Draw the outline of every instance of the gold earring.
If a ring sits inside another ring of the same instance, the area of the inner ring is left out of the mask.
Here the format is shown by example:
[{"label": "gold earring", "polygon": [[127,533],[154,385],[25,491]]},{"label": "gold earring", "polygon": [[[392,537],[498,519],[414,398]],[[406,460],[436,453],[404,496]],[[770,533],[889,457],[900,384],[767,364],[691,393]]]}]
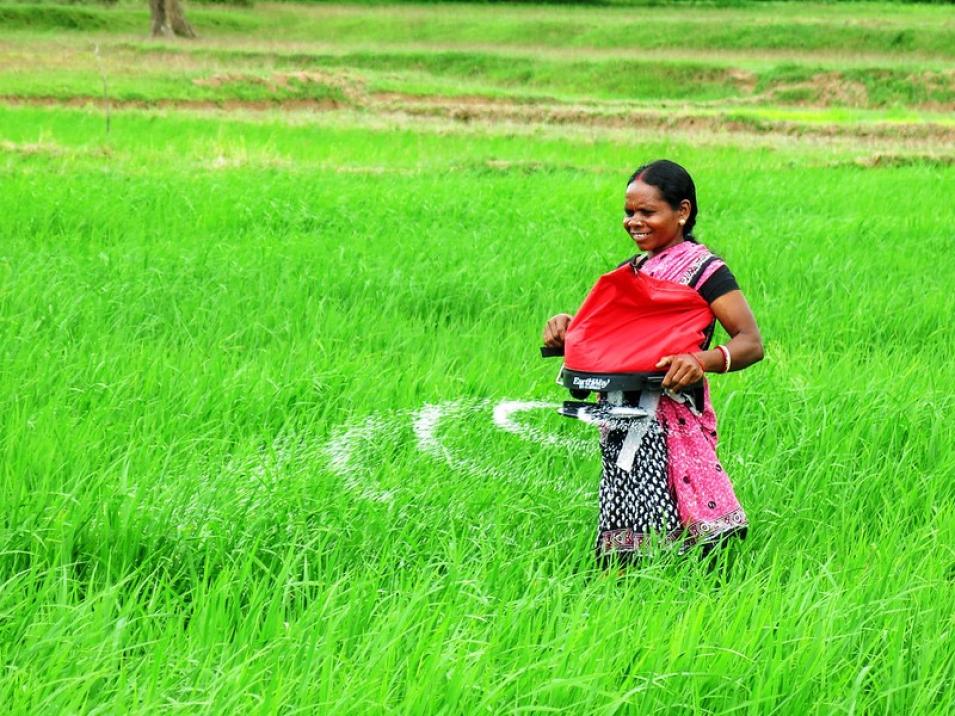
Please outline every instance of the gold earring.
[{"label": "gold earring", "polygon": [[686,220],[684,219],[680,219],[679,222],[679,223],[682,227],[684,225]]}]

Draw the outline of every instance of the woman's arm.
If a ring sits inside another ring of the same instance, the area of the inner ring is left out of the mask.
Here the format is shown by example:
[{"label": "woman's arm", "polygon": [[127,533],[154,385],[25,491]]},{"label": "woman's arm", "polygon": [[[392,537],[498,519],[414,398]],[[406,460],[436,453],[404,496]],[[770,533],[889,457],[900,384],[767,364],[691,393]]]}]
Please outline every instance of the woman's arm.
[{"label": "woman's arm", "polygon": [[[755,318],[742,292],[737,290],[726,293],[712,302],[711,309],[719,322],[729,335],[731,340],[724,344],[729,350],[731,358],[731,371],[743,369],[761,360],[764,355],[762,340]],[[724,356],[718,348],[694,354],[701,359],[708,372],[722,372],[724,363]]]},{"label": "woman's arm", "polygon": [[[742,292],[738,290],[733,290],[719,297],[709,305],[717,319],[729,335],[731,340],[724,344],[730,353],[731,371],[740,370],[761,360],[764,356],[762,341],[754,316]],[[722,372],[724,367],[724,356],[721,350],[715,348],[706,351],[663,357],[657,367],[669,367],[663,382],[663,387],[678,391],[702,379],[704,372]]]}]

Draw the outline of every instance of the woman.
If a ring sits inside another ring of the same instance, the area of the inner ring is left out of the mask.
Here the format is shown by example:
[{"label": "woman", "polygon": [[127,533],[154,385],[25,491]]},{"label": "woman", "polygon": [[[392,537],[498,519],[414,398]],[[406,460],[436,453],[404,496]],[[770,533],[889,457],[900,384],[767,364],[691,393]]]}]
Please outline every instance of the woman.
[{"label": "woman", "polygon": [[[662,383],[664,391],[649,403],[655,406],[655,418],[642,438],[629,469],[623,469],[618,460],[628,429],[611,426],[600,431],[603,469],[600,488],[600,514],[596,550],[601,562],[613,557],[624,561],[647,552],[648,542],[686,537],[686,544],[711,543],[732,534],[745,535],[747,520],[716,454],[716,419],[703,373],[743,369],[763,358],[762,342],[754,316],[727,265],[691,236],[698,210],[694,183],[684,167],[664,159],[639,167],[627,181],[624,228],[642,252],[629,261],[634,271],[695,288],[708,303],[713,314],[731,338],[726,344],[689,353],[661,356],[657,368],[667,371]],[[548,320],[543,337],[546,346],[561,347],[573,316],[560,314]],[[701,388],[690,388],[703,381]]]}]

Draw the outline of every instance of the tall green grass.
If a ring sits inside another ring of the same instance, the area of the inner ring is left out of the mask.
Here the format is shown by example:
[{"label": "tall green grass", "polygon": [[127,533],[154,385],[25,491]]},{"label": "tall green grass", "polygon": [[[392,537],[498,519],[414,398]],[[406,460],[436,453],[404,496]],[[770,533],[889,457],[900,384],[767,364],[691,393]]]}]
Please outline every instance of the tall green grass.
[{"label": "tall green grass", "polygon": [[[943,712],[954,697],[950,632],[955,567],[951,363],[954,264],[946,202],[953,169],[936,163],[864,168],[832,164],[854,156],[804,145],[772,150],[725,145],[698,147],[662,136],[654,141],[384,127],[380,128],[120,111],[107,138],[100,115],[77,110],[0,109],[0,482],[3,498],[0,562],[0,699],[15,711],[500,712]],[[553,366],[535,355],[541,324],[552,312],[574,309],[594,277],[633,251],[619,226],[625,177],[635,164],[663,155],[685,163],[699,183],[699,237],[727,258],[749,298],[766,339],[767,360],[748,371],[712,379],[724,459],[753,524],[751,537],[712,559],[664,557],[622,575],[596,571],[591,558],[598,465],[595,434],[543,410],[521,420],[563,439],[591,438],[593,449],[537,445],[493,427],[489,407],[502,398],[559,400]],[[412,425],[414,411],[458,399],[461,419],[440,424],[438,437],[460,461],[455,468],[420,450]],[[348,475],[338,470],[327,447],[347,429],[378,419],[386,430],[355,441],[361,460]]]},{"label": "tall green grass", "polygon": [[[853,4],[649,8],[271,5],[251,9],[188,8],[204,37],[198,43],[144,43],[146,6],[122,1],[113,7],[20,2],[1,6],[0,91],[10,101],[98,102],[84,109],[0,105],[0,703],[13,713],[99,712],[568,713],[945,713],[955,698],[950,631],[955,569],[955,470],[951,346],[955,344],[950,189],[955,169],[942,142],[947,104],[951,25],[943,8]],[[543,409],[518,415],[532,440],[496,428],[492,408],[504,399],[559,401],[554,364],[536,357],[541,325],[551,313],[574,309],[596,276],[634,251],[620,227],[623,183],[635,165],[661,156],[686,164],[700,189],[699,237],[728,260],[755,310],[768,358],[748,371],[712,378],[724,461],[752,523],[751,536],[708,559],[665,555],[621,574],[596,570],[592,558],[599,462],[594,431]],[[546,116],[503,121],[413,117],[371,101],[380,92],[508,97],[515,107],[552,109],[567,101],[604,116],[654,107],[715,119],[704,131],[549,124]],[[255,113],[124,109],[123,102],[265,108]],[[783,136],[781,129],[822,123],[842,135]],[[662,49],[634,62],[634,37]],[[318,114],[273,109],[317,105],[342,108]],[[829,96],[836,88],[865,93],[866,102]],[[105,74],[113,103],[108,126],[101,92]],[[764,97],[750,106],[737,103],[749,90]]]}]

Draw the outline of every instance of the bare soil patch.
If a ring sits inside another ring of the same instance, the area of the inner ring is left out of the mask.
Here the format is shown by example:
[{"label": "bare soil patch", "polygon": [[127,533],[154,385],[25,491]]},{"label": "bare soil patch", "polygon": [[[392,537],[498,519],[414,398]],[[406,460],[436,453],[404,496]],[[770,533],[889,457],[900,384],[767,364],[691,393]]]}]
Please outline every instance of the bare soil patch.
[{"label": "bare soil patch", "polygon": [[193,79],[192,83],[197,86],[217,88],[239,85],[256,85],[261,86],[274,93],[302,88],[310,85],[336,88],[346,94],[358,94],[362,86],[353,80],[347,80],[337,74],[313,70],[300,70],[285,72],[274,72],[266,76],[247,73],[221,73],[206,77]]},{"label": "bare soil patch", "polygon": [[783,121],[756,120],[748,121],[723,115],[706,115],[660,111],[614,110],[599,106],[555,105],[530,105],[487,98],[471,98],[462,103],[446,97],[434,98],[401,97],[393,92],[379,109],[404,113],[415,116],[438,116],[465,123],[472,122],[505,121],[517,123],[571,125],[590,127],[626,128],[676,128],[688,130],[728,131],[753,134],[780,133],[790,135],[848,136],[899,138],[934,138],[948,142],[955,141],[955,128],[933,124],[883,124],[877,123],[811,124]]},{"label": "bare soil patch", "polygon": [[33,142],[19,143],[5,140],[0,142],[0,151],[8,153],[18,154],[26,156],[44,155],[57,156],[63,154],[63,149],[58,145],[45,142]]},{"label": "bare soil patch", "polygon": [[[906,142],[931,146],[955,144],[955,126],[927,123],[833,123],[825,124],[740,118],[724,114],[694,114],[690,111],[636,110],[617,106],[553,104],[544,102],[528,104],[512,100],[472,96],[463,98],[414,96],[388,93],[356,97],[357,102],[344,104],[333,99],[281,98],[262,100],[168,100],[110,100],[112,108],[193,110],[219,113],[281,111],[301,115],[351,110],[360,112],[362,116],[404,121],[411,125],[428,121],[441,121],[462,127],[473,125],[477,127],[554,127],[585,130],[644,131],[678,131],[685,134],[732,134],[741,137],[750,136],[834,139],[839,138],[867,140],[893,146]],[[0,103],[10,105],[75,107],[103,107],[103,98],[93,96],[59,97],[0,96]]]},{"label": "bare soil patch", "polygon": [[853,163],[858,166],[868,168],[914,166],[922,166],[926,165],[940,167],[946,167],[955,166],[955,155],[913,154],[878,153],[867,156],[856,158]]}]

